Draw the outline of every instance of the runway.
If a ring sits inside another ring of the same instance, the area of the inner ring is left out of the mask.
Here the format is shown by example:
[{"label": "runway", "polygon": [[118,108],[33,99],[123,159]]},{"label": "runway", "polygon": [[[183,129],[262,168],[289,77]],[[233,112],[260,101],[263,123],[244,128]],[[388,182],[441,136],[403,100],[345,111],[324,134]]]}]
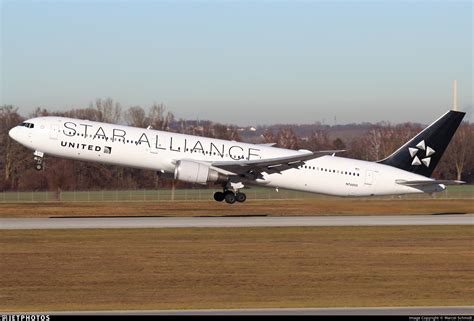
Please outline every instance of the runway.
[{"label": "runway", "polygon": [[72,217],[50,218],[0,218],[0,229],[4,230],[25,229],[102,229],[125,228],[219,228],[242,227],[311,227],[334,226],[392,226],[415,225],[472,225],[474,221],[474,214],[457,214],[453,215],[407,215],[385,216],[292,216],[244,217],[119,217],[96,217],[76,218]]},{"label": "runway", "polygon": [[409,315],[423,315],[427,316],[440,315],[474,315],[474,307],[470,306],[446,306],[444,307],[372,307],[350,308],[298,308],[252,309],[214,309],[192,310],[128,310],[120,311],[116,310],[112,311],[75,311],[53,312],[21,312],[13,314],[37,314],[60,315]]}]

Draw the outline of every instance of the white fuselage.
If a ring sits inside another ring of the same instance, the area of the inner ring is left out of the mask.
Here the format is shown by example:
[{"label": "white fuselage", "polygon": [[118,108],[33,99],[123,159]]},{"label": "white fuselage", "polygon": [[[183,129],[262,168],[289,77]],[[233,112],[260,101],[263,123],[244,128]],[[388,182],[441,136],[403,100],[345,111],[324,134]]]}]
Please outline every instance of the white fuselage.
[{"label": "white fuselage", "polygon": [[[47,155],[159,171],[173,174],[177,161],[185,159],[208,162],[225,161],[254,160],[290,156],[305,152],[254,144],[251,144],[190,135],[97,122],[60,117],[41,117],[28,120],[34,124],[34,128],[16,127],[9,133],[13,138],[28,148],[42,152]],[[422,188],[398,185],[395,180],[426,180],[426,177],[378,163],[333,156],[323,156],[305,162],[305,165],[273,174],[264,174],[262,179],[255,180],[253,184],[339,196],[364,196],[434,192],[445,190],[443,184]]]}]

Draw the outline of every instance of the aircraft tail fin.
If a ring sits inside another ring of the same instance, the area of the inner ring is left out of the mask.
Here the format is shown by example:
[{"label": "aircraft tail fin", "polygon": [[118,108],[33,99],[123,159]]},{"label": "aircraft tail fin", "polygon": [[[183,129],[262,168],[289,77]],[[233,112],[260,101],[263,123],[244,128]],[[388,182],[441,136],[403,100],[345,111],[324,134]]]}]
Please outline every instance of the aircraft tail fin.
[{"label": "aircraft tail fin", "polygon": [[465,114],[464,112],[450,110],[422,131],[385,159],[378,161],[379,163],[391,166],[428,177],[430,177],[461,122]]}]

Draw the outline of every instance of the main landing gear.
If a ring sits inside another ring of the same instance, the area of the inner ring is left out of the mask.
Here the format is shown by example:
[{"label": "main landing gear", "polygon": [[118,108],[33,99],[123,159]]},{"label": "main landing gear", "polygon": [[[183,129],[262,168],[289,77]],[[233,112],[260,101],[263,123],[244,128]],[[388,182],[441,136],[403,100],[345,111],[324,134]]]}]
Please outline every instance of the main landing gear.
[{"label": "main landing gear", "polygon": [[246,195],[243,193],[241,193],[238,191],[244,188],[244,184],[237,179],[229,179],[227,183],[223,185],[223,192],[218,192],[214,193],[214,199],[220,202],[224,201],[229,204],[233,204],[236,202],[244,203],[246,199]]},{"label": "main landing gear", "polygon": [[237,192],[235,193],[229,190],[225,190],[222,192],[215,192],[214,195],[214,199],[219,202],[221,202],[225,200],[226,203],[232,204],[236,202],[245,202],[247,196],[243,193]]},{"label": "main landing gear", "polygon": [[36,163],[35,164],[35,168],[37,171],[41,171],[43,168],[43,159],[44,153],[37,151],[35,151],[34,154],[34,159]]}]

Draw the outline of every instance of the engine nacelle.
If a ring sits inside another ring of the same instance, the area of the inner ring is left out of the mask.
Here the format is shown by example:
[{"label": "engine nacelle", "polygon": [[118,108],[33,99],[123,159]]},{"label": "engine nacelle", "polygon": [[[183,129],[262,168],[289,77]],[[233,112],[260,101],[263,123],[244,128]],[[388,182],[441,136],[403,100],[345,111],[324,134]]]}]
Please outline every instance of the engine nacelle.
[{"label": "engine nacelle", "polygon": [[228,177],[212,169],[207,165],[196,162],[185,160],[181,160],[177,162],[175,169],[174,176],[175,179],[187,182],[203,184],[210,182],[221,182],[227,181]]}]

